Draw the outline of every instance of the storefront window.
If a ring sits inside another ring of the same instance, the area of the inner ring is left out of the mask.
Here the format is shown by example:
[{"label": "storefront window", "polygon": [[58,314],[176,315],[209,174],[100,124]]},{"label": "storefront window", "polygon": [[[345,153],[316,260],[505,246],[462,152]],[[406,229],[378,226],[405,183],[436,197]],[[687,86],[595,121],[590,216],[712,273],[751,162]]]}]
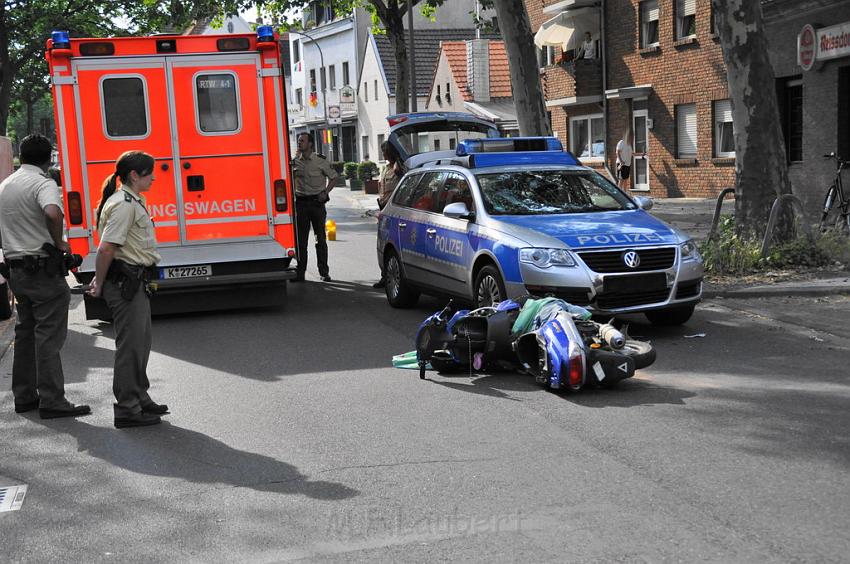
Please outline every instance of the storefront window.
[{"label": "storefront window", "polygon": [[583,116],[570,119],[570,148],[572,153],[577,157],[583,159],[600,159],[604,157],[605,147],[605,140],[604,123],[602,115]]}]

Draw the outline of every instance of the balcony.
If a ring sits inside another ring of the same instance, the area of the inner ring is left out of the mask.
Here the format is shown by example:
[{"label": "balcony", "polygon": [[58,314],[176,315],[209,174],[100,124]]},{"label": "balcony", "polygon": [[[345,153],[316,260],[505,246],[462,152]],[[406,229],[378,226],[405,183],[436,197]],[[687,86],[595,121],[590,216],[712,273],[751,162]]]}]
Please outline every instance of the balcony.
[{"label": "balcony", "polygon": [[601,97],[603,93],[602,64],[600,59],[572,59],[572,52],[567,51],[557,64],[546,67],[543,78],[544,94],[547,101],[577,98]]}]

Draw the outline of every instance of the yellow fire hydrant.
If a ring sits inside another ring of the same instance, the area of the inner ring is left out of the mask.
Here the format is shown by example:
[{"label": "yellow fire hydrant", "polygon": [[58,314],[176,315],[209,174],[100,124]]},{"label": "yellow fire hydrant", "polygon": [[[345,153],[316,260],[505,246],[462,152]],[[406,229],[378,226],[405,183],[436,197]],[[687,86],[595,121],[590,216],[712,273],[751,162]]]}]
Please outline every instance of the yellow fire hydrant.
[{"label": "yellow fire hydrant", "polygon": [[327,240],[332,241],[336,241],[336,224],[334,220],[328,219],[326,222],[325,229],[326,227]]}]

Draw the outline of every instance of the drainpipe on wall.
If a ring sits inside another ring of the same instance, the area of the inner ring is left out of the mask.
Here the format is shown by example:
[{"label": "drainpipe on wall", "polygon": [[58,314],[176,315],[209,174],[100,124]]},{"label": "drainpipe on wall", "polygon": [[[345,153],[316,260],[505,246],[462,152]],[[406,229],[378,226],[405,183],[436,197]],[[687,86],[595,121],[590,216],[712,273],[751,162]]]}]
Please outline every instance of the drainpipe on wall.
[{"label": "drainpipe on wall", "polygon": [[603,126],[606,138],[603,148],[604,152],[603,156],[604,162],[604,167],[610,179],[617,185],[617,182],[609,167],[608,160],[608,105],[606,92],[607,90],[607,46],[606,23],[606,0],[601,0],[601,12],[600,16],[602,47],[601,52],[602,68],[603,112]]}]

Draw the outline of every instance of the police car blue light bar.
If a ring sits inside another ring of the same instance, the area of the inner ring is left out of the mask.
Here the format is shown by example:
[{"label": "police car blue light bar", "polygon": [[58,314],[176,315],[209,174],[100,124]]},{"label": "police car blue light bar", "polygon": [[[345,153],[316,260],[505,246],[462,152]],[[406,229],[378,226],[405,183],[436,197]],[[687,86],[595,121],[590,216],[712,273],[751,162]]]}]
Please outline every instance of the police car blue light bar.
[{"label": "police car blue light bar", "polygon": [[457,156],[464,156],[481,153],[497,153],[554,151],[563,152],[561,141],[554,137],[517,137],[515,138],[500,138],[470,139],[462,141],[458,144],[456,151]]},{"label": "police car blue light bar", "polygon": [[70,48],[70,40],[68,31],[61,31],[57,30],[51,32],[52,44],[52,48],[57,49],[66,49]]},{"label": "police car blue light bar", "polygon": [[469,162],[469,168],[478,168],[531,165],[579,165],[578,161],[571,153],[563,151],[530,151],[524,152],[480,153],[475,153],[468,156]]}]

